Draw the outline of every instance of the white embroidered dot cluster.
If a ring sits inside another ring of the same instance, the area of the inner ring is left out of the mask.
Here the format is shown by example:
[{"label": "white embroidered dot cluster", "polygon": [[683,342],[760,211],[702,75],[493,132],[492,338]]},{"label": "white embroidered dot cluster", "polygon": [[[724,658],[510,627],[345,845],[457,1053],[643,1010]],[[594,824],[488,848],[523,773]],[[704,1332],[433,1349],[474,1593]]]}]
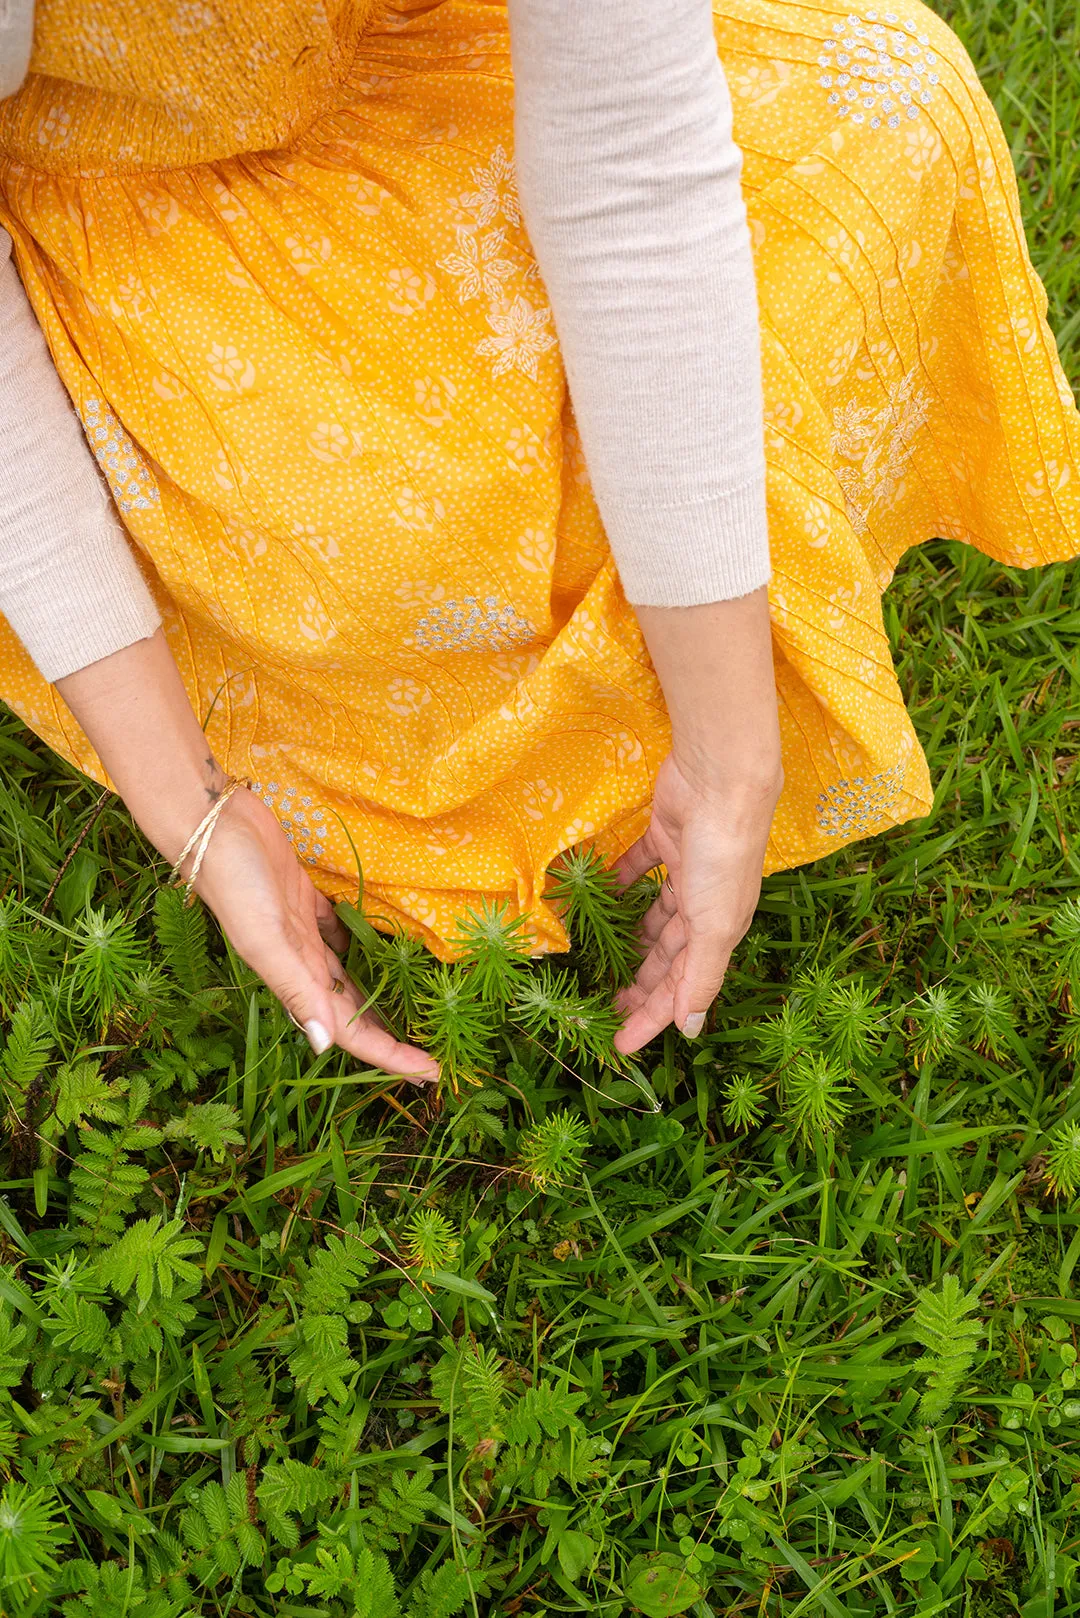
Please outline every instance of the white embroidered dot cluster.
[{"label": "white embroidered dot cluster", "polygon": [[853,16],[833,24],[834,39],[823,41],[819,65],[825,69],[819,80],[839,118],[850,117],[853,124],[898,129],[903,118],[916,119],[931,102],[940,76],[935,70],[938,58],[929,47],[929,38],[912,19],[901,19],[897,13],[869,11],[863,17]]}]

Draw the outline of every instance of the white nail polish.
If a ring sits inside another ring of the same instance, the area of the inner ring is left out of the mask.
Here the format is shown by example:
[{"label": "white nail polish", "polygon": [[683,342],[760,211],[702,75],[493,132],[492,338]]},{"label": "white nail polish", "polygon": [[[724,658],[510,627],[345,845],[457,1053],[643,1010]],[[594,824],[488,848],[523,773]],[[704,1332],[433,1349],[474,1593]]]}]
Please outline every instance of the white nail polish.
[{"label": "white nail polish", "polygon": [[686,1038],[696,1038],[701,1032],[704,1025],[705,1013],[694,1013],[686,1017],[681,1030]]},{"label": "white nail polish", "polygon": [[331,1035],[322,1023],[314,1018],[304,1023],[304,1029],[316,1054],[320,1054],[329,1048],[332,1043]]}]

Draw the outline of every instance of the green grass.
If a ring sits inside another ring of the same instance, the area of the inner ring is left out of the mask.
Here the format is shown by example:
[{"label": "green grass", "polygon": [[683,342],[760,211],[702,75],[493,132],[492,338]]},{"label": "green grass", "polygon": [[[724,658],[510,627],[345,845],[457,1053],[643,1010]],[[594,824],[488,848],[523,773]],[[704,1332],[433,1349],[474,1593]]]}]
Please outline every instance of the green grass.
[{"label": "green grass", "polygon": [[[187,1614],[364,1615],[655,1613],[1043,1618],[1080,1611],[1080,1397],[1076,1345],[1080,1248],[1080,821],[1077,817],[1080,605],[1069,567],[1015,574],[956,544],[909,553],[885,599],[899,677],[938,786],[932,815],[767,883],[708,1036],[691,1045],[670,1034],[621,1071],[595,1018],[584,1032],[569,997],[594,993],[605,963],[587,934],[554,987],[534,968],[488,960],[504,1021],[457,1032],[481,1043],[495,1077],[440,1107],[331,1053],[316,1060],[270,995],[172,891],[121,807],[48,753],[8,714],[0,724],[0,830],[7,881],[0,907],[0,1077],[8,1113],[0,1233],[0,1614],[172,1618]],[[1080,22],[1071,8],[1008,2],[950,8],[996,99],[1020,170],[1031,238],[1074,383],[1080,380],[1076,255]],[[358,937],[350,965],[407,1027],[417,993],[447,990],[421,956]]]}]

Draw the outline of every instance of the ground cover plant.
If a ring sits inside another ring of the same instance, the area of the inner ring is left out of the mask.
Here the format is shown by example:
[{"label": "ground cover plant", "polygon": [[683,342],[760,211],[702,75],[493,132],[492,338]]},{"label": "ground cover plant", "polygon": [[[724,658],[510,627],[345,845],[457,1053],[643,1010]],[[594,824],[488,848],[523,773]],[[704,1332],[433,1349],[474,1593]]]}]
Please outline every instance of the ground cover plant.
[{"label": "ground cover plant", "polygon": [[[706,1036],[689,1043],[671,1032],[631,1062],[613,1056],[608,991],[626,975],[633,904],[617,903],[586,850],[556,872],[576,947],[568,958],[529,963],[497,906],[471,919],[462,964],[441,968],[413,944],[375,934],[352,905],[350,968],[403,1030],[434,1047],[451,1079],[438,1102],[331,1052],[318,1058],[197,907],[187,910],[118,802],[51,756],[9,713],[0,720],[0,1072],[5,1118],[0,1194],[0,1614],[104,1618],[324,1614],[329,1618],[517,1614],[1000,1615],[1078,1612],[1080,1144],[1080,819],[1077,809],[1080,612],[1074,568],[1015,574],[960,546],[937,544],[907,557],[884,603],[901,682],[938,786],[932,816],[768,881]],[[1074,382],[1080,315],[1072,247],[1080,201],[1080,19],[1063,5],[963,1],[947,11],[985,72],[1012,141],[1033,245]]]}]

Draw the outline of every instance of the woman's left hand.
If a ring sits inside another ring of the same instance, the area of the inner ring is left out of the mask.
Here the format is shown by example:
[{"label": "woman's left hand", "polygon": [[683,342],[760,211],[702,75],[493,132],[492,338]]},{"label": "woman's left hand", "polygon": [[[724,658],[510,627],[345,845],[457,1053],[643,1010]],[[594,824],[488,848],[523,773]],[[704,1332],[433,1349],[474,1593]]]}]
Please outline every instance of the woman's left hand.
[{"label": "woman's left hand", "polygon": [[661,864],[668,874],[658,896],[644,918],[639,935],[643,956],[634,984],[616,996],[616,1004],[627,1019],[615,1038],[616,1049],[626,1054],[634,1053],[673,1022],[691,1038],[700,1033],[706,1012],[720,990],[733,950],[751,925],[760,891],[765,850],[784,775],[777,759],[776,776],[734,775],[724,787],[701,788],[684,771],[671,753],[657,772],[650,827],[614,866],[624,886]]}]

